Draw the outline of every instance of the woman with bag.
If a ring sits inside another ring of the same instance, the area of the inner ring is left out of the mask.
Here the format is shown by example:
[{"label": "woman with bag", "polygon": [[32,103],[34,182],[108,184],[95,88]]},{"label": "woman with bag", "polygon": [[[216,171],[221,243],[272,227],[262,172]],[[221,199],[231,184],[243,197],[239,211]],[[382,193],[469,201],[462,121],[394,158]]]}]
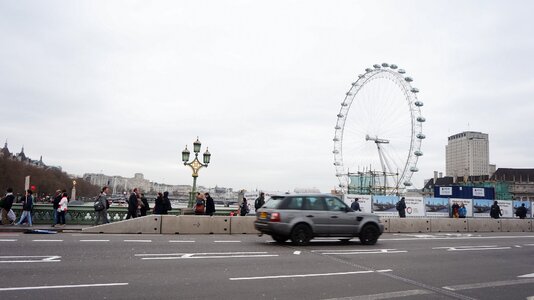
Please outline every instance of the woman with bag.
[{"label": "woman with bag", "polygon": [[204,194],[200,193],[197,193],[195,208],[194,213],[195,211],[195,215],[204,215],[205,211],[205,199]]},{"label": "woman with bag", "polygon": [[32,218],[31,213],[33,206],[33,202],[32,191],[28,189],[24,198],[23,197],[22,205],[23,211],[22,209],[22,214],[19,221],[16,225],[22,225],[22,224],[26,219],[29,226],[32,226]]},{"label": "woman with bag", "polygon": [[61,224],[63,227],[65,224],[65,215],[67,211],[68,206],[67,208],[68,201],[67,194],[65,191],[62,195],[62,197],[59,203],[59,206],[57,210],[58,212],[58,224]]}]

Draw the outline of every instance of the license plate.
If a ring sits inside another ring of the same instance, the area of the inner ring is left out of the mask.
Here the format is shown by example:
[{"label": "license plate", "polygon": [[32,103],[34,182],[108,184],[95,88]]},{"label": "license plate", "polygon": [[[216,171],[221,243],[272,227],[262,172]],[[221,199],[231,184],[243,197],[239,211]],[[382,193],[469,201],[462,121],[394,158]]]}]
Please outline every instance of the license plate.
[{"label": "license plate", "polygon": [[260,214],[260,218],[263,219],[267,219],[267,213],[265,212],[261,212]]}]

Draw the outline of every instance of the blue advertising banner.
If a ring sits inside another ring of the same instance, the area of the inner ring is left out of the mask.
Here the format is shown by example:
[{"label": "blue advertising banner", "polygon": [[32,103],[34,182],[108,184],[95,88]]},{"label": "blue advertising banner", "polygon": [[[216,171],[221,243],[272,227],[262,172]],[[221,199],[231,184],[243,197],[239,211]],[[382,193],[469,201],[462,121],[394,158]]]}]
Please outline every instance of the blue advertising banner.
[{"label": "blue advertising banner", "polygon": [[426,216],[436,216],[445,217],[449,216],[449,199],[447,198],[425,198],[424,200],[425,206]]},{"label": "blue advertising banner", "polygon": [[493,187],[482,187],[460,186],[434,186],[434,197],[439,198],[451,198],[474,199],[495,199],[495,191]]}]

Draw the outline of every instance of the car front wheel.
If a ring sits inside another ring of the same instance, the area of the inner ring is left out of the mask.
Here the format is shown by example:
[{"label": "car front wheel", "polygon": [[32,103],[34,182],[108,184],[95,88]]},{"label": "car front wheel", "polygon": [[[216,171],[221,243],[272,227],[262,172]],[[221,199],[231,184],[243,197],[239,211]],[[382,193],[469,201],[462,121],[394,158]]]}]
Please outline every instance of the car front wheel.
[{"label": "car front wheel", "polygon": [[312,232],[310,227],[304,224],[299,224],[295,226],[291,232],[291,240],[293,244],[301,246],[303,245],[307,245],[311,239],[312,237]]},{"label": "car front wheel", "polygon": [[362,229],[360,233],[359,238],[362,244],[367,245],[372,245],[376,244],[377,241],[379,236],[380,235],[379,230],[375,225],[365,225]]}]

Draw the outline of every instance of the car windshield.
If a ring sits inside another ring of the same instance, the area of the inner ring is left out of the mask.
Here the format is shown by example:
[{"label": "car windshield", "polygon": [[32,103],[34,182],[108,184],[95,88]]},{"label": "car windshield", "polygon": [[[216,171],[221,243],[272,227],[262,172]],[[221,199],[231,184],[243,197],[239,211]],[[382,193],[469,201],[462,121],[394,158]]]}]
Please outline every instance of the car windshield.
[{"label": "car windshield", "polygon": [[270,197],[262,207],[263,208],[276,208],[279,204],[284,198],[285,197]]}]

